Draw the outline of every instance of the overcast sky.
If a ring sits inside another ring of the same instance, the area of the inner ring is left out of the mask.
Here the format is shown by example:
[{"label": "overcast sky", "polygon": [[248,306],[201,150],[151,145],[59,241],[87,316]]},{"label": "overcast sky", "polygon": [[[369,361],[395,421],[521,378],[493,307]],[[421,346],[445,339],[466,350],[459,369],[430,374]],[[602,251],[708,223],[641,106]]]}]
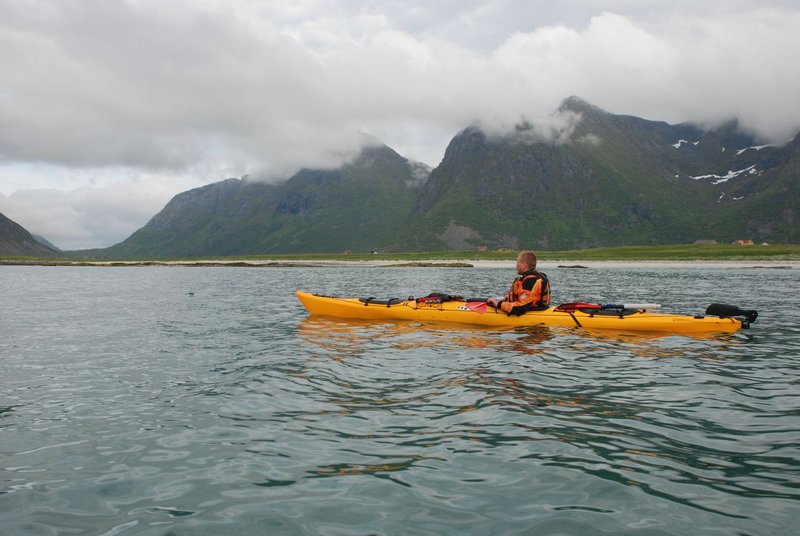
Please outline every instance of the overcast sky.
[{"label": "overcast sky", "polygon": [[439,0],[0,0],[0,212],[64,249],[103,247],[119,242],[146,223],[177,193],[222,179],[247,174],[278,181],[302,167],[333,165],[357,149],[361,132],[373,135],[405,156],[436,166],[452,136],[473,122],[499,126],[548,117],[564,98],[574,94],[608,111],[676,123],[689,121],[707,125],[737,117],[743,127],[768,142],[784,143],[800,129],[800,1],[791,0]]}]

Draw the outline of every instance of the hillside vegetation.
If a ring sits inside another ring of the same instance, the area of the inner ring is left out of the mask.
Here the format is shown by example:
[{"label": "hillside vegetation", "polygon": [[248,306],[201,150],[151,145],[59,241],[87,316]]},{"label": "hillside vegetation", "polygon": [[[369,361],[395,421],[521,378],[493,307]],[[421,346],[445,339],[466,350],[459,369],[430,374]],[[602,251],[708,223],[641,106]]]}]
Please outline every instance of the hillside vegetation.
[{"label": "hillside vegetation", "polygon": [[[742,246],[738,245],[694,245],[630,246],[576,250],[552,251],[537,251],[538,258],[543,261],[794,261],[800,261],[800,245],[796,244]],[[321,261],[359,262],[364,261],[403,261],[414,262],[437,261],[470,261],[515,260],[517,251],[508,251],[443,250],[426,252],[402,253],[300,254],[224,256],[202,258],[203,261],[296,261],[302,262]],[[0,264],[26,264],[69,265],[77,262],[132,261],[145,261],[139,258],[113,259],[102,257],[75,259],[53,259],[48,257],[18,256],[0,256]],[[148,260],[164,262],[189,262],[201,260],[195,257],[166,257]]]}]

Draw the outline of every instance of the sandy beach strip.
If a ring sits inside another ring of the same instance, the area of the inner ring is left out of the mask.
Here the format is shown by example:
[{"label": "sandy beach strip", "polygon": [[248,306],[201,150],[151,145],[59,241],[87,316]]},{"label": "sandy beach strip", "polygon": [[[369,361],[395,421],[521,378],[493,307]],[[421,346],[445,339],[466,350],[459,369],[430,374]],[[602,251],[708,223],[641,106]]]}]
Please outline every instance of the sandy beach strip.
[{"label": "sandy beach strip", "polygon": [[[493,268],[511,270],[515,270],[515,260],[510,260],[433,259],[416,261],[375,259],[371,260],[321,260],[271,259],[208,259],[165,261],[133,260],[117,261],[87,261],[59,259],[58,261],[0,261],[0,265],[80,266],[116,267],[261,267],[296,268],[354,267],[443,268]],[[772,260],[747,259],[743,260],[541,260],[538,267],[542,271],[557,269],[710,269],[800,269],[800,260]]]},{"label": "sandy beach strip", "polygon": [[[404,267],[465,268],[469,267],[482,268],[515,269],[515,260],[471,260],[433,259],[421,261],[395,260],[360,260],[356,261],[336,260],[324,260],[306,261],[273,259],[275,260],[208,260],[186,261],[166,261],[162,263],[152,263],[157,265],[198,266],[285,267]],[[717,261],[705,260],[601,260],[544,260],[539,262],[539,269],[544,270],[558,268],[581,269],[618,269],[622,268],[655,269],[675,268],[680,269],[732,269],[753,268],[796,269],[800,268],[800,261],[774,260],[721,260]]]},{"label": "sandy beach strip", "polygon": [[579,261],[543,261],[538,264],[541,269],[548,267],[563,267],[568,268],[577,266],[596,269],[611,268],[643,268],[662,269],[666,268],[693,269],[729,269],[758,268],[781,269],[800,269],[800,260],[768,260],[748,259],[746,260],[637,260],[633,261],[625,260],[617,260],[599,261],[595,260]]}]

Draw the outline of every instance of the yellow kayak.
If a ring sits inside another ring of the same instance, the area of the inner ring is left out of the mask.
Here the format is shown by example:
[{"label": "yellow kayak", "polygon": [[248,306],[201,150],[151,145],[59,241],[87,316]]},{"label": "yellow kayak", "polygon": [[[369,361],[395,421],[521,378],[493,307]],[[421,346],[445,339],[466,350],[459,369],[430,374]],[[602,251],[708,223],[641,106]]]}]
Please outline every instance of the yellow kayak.
[{"label": "yellow kayak", "polygon": [[735,306],[715,304],[708,308],[705,315],[684,315],[653,312],[647,308],[659,308],[656,304],[636,306],[624,306],[588,304],[566,304],[541,310],[531,311],[519,316],[509,316],[485,303],[457,298],[444,301],[435,300],[405,299],[377,300],[370,298],[338,298],[297,291],[296,296],[311,314],[341,318],[379,320],[400,320],[430,322],[442,322],[501,327],[515,327],[539,325],[555,325],[596,329],[611,329],[621,331],[638,331],[683,334],[723,332],[735,332],[755,321],[757,311],[744,311]]}]

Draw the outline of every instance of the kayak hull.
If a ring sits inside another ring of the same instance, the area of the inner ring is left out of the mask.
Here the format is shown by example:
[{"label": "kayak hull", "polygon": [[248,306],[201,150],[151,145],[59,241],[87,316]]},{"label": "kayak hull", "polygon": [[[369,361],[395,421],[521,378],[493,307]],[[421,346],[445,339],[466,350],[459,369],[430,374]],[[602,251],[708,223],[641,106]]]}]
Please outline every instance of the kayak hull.
[{"label": "kayak hull", "polygon": [[555,325],[593,329],[671,333],[680,334],[726,332],[735,332],[742,328],[742,323],[739,319],[726,317],[682,315],[639,311],[624,315],[575,311],[571,312],[557,311],[553,307],[540,311],[532,311],[520,316],[510,316],[491,307],[478,307],[463,301],[450,301],[442,303],[417,303],[414,299],[401,301],[390,305],[379,303],[365,303],[357,298],[341,298],[324,296],[298,291],[296,296],[311,314],[341,318],[375,320],[400,320],[426,322],[443,322],[498,327],[519,327],[541,325]]}]

